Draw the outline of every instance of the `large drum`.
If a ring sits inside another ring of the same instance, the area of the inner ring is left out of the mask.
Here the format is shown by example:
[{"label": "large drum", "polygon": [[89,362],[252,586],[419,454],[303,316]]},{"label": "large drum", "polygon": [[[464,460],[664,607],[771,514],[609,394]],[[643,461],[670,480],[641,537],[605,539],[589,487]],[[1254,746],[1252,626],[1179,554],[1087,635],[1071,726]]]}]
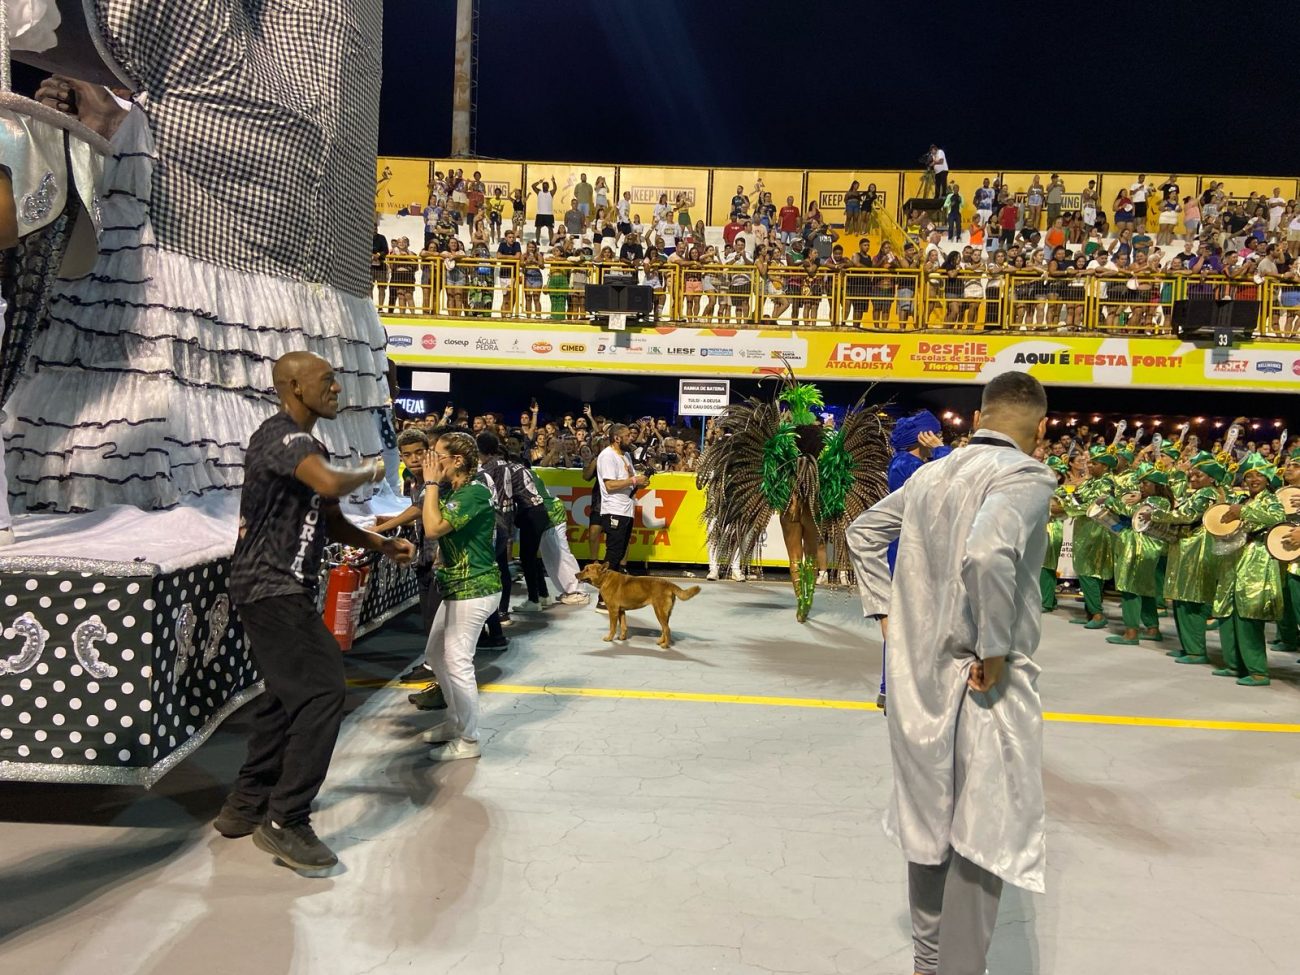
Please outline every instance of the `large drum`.
[{"label": "large drum", "polygon": [[1189,535],[1188,526],[1157,523],[1154,519],[1155,508],[1149,505],[1142,505],[1135,510],[1132,520],[1132,527],[1135,532],[1163,542],[1173,543]]},{"label": "large drum", "polygon": [[1281,524],[1271,529],[1266,538],[1266,547],[1270,554],[1276,559],[1284,563],[1290,563],[1300,559],[1300,545],[1294,546],[1289,543],[1289,536],[1296,526],[1288,524]]},{"label": "large drum", "polygon": [[1230,555],[1242,548],[1247,541],[1247,534],[1239,517],[1228,517],[1232,507],[1229,503],[1221,503],[1212,506],[1205,512],[1202,522],[1207,533],[1212,536],[1212,550],[1215,555]]},{"label": "large drum", "polygon": [[1115,512],[1098,500],[1090,506],[1086,513],[1089,518],[1104,526],[1109,530],[1117,533],[1127,529],[1131,526],[1131,519]]}]

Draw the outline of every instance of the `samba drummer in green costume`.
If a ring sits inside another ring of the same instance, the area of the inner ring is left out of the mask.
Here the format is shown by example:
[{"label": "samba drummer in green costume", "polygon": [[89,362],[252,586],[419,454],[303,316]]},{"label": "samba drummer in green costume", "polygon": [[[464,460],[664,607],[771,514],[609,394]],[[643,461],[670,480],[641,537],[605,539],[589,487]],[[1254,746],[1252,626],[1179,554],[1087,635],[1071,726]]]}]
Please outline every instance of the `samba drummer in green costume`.
[{"label": "samba drummer in green costume", "polygon": [[1159,591],[1157,564],[1165,555],[1165,542],[1134,530],[1131,520],[1139,505],[1146,505],[1157,511],[1170,512],[1173,507],[1173,498],[1168,486],[1167,476],[1152,465],[1144,464],[1131,473],[1139,489],[1106,501],[1110,509],[1130,520],[1117,534],[1114,544],[1114,580],[1121,597],[1124,634],[1107,637],[1108,644],[1137,645],[1140,639],[1159,641],[1163,639],[1159,626],[1155,598]]},{"label": "samba drummer in green costume", "polygon": [[1063,544],[1065,510],[1056,495],[1069,493],[1064,481],[1068,473],[1068,463],[1058,456],[1049,456],[1045,462],[1057,477],[1058,488],[1051,501],[1047,528],[1048,542],[1040,575],[1040,593],[1043,612],[1052,612],[1057,606],[1056,588],[1059,560]]},{"label": "samba drummer in green costume", "polygon": [[767,402],[754,398],[728,407],[716,422],[719,435],[701,456],[697,471],[697,485],[706,491],[704,518],[708,527],[710,549],[724,566],[736,558],[746,566],[773,513],[778,516],[788,555],[799,623],[806,621],[812,605],[818,568],[818,547],[828,542],[835,555],[837,568],[849,569],[849,552],[843,536],[848,523],[887,494],[886,471],[891,453],[879,410],[860,402],[847,413],[838,431],[828,433],[812,409],[825,405],[816,386],[798,383],[789,371],[773,399]]},{"label": "samba drummer in green costume", "polygon": [[1214,616],[1222,620],[1220,631],[1225,666],[1213,671],[1215,676],[1238,677],[1237,683],[1244,686],[1264,686],[1269,684],[1265,638],[1266,621],[1281,619],[1283,607],[1281,565],[1266,549],[1265,539],[1269,529],[1285,521],[1285,512],[1269,487],[1281,484],[1276,478],[1276,469],[1257,453],[1251,453],[1241,463],[1237,472],[1249,498],[1233,504],[1226,521],[1239,519],[1246,536],[1244,544],[1234,552],[1221,558],[1218,569]]},{"label": "samba drummer in green costume", "polygon": [[1067,515],[1074,519],[1073,548],[1073,561],[1085,605],[1086,617],[1070,621],[1083,624],[1090,629],[1103,629],[1106,625],[1102,602],[1103,582],[1113,577],[1113,532],[1086,515],[1090,506],[1113,496],[1116,487],[1111,472],[1116,465],[1116,456],[1098,445],[1089,451],[1088,478],[1071,493],[1058,492],[1057,497]]},{"label": "samba drummer in green costume", "polygon": [[1169,652],[1180,664],[1202,664],[1208,662],[1206,651],[1206,626],[1217,583],[1217,560],[1212,548],[1212,538],[1203,527],[1202,518],[1210,506],[1228,501],[1228,494],[1223,485],[1229,478],[1227,470],[1208,452],[1201,451],[1192,457],[1187,478],[1190,492],[1180,499],[1171,513],[1156,512],[1152,519],[1154,523],[1176,526],[1182,536],[1168,545],[1168,562],[1164,587],[1165,598],[1171,602],[1180,648]]},{"label": "samba drummer in green costume", "polygon": [[[1277,640],[1269,646],[1271,651],[1295,653],[1300,647],[1300,558],[1285,564],[1283,569],[1284,599],[1283,616],[1277,627]],[[1282,473],[1284,484],[1289,487],[1300,487],[1300,446],[1295,446],[1288,455]],[[1300,545],[1300,514],[1290,514],[1286,519],[1298,527],[1292,531],[1292,545]]]}]

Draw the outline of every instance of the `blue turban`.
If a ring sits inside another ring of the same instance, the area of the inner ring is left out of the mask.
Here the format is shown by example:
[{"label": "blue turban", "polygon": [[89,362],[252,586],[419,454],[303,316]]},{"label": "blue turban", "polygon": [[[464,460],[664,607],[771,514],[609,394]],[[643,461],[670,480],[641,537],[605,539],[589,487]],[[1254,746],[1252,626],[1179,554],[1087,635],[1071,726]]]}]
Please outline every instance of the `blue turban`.
[{"label": "blue turban", "polygon": [[927,432],[938,434],[942,429],[940,422],[930,411],[921,411],[911,416],[900,419],[896,424],[891,434],[890,440],[891,446],[898,450],[909,450],[917,445],[920,433]]}]

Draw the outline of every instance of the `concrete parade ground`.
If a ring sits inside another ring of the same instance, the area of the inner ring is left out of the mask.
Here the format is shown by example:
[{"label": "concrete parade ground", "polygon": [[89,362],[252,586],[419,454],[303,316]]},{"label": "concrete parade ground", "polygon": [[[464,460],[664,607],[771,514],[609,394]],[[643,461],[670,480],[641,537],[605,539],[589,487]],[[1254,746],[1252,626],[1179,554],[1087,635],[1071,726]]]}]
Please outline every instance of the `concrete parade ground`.
[{"label": "concrete parade ground", "polygon": [[[789,583],[773,581],[705,583],[702,595],[675,608],[673,649],[660,652],[652,612],[634,610],[627,644],[602,642],[608,620],[585,605],[516,615],[507,652],[479,654],[484,734],[482,759],[432,765],[418,736],[438,715],[413,710],[396,679],[423,650],[417,614],[407,613],[349,653],[349,710],[314,822],[342,862],[327,878],[301,878],[243,840],[223,840],[210,826],[242,758],[245,711],[152,789],[0,783],[5,839],[0,853],[0,970],[58,975],[353,975],[394,972],[533,975],[836,973],[911,975],[904,859],[879,828],[892,783],[885,718],[874,707],[881,655],[878,629],[862,621],[856,595],[819,589],[810,623],[797,625]],[[988,967],[992,975],[1294,974],[1300,826],[1300,667],[1294,654],[1271,654],[1273,686],[1249,689],[1165,657],[1174,640],[1172,619],[1162,620],[1166,643],[1116,647],[1066,620],[1082,610],[1066,599],[1045,621],[1041,650],[1049,843],[1048,893],[1042,897],[1007,887]]]}]

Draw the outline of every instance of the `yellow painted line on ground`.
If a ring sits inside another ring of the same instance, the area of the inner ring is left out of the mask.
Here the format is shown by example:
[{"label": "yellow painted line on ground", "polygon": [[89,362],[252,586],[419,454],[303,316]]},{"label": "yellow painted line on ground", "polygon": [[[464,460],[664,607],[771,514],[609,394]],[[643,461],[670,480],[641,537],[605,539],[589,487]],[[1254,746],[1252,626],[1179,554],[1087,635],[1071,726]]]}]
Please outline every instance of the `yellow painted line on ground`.
[{"label": "yellow painted line on ground", "polygon": [[[628,689],[509,684],[481,684],[480,692],[499,694],[562,696],[608,699],[670,701],[858,711],[878,711],[874,702],[833,699],[724,694]],[[1265,733],[1300,734],[1300,724],[1171,718],[1164,717],[1092,714],[1063,712],[1044,712],[1044,719],[1050,722],[1076,724]],[[389,686],[390,682],[381,679],[349,680],[349,686],[375,688]],[[421,686],[392,683],[393,688]]]}]

